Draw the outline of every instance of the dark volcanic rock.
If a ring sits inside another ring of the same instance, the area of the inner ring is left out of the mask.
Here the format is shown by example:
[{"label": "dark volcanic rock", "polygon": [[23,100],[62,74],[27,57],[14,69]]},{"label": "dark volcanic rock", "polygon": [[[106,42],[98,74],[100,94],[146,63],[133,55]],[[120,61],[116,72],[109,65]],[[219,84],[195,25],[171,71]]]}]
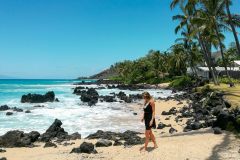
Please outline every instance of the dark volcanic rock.
[{"label": "dark volcanic rock", "polygon": [[45,142],[49,142],[51,139],[56,138],[60,140],[70,139],[69,138],[68,133],[64,131],[65,130],[61,127],[62,123],[60,120],[56,119],[55,120],[51,126],[47,129],[45,133],[44,133],[40,136],[39,140]]},{"label": "dark volcanic rock", "polygon": [[166,127],[171,127],[171,124],[167,125],[161,122],[158,124],[157,130],[158,129],[162,129]]},{"label": "dark volcanic rock", "polygon": [[13,115],[13,112],[6,112],[7,117],[8,116]]},{"label": "dark volcanic rock", "polygon": [[186,130],[184,131],[191,130],[197,130],[201,128],[203,128],[203,124],[197,121],[194,121],[194,119],[189,119],[186,124],[188,125],[184,128]]},{"label": "dark volcanic rock", "polygon": [[132,99],[138,100],[143,98],[142,94],[131,94],[128,96]]},{"label": "dark volcanic rock", "polygon": [[91,134],[88,136],[87,135],[87,139],[104,139],[113,140],[114,141],[115,140],[118,135],[119,137],[119,134],[114,132],[108,131],[105,132],[101,130],[99,130],[95,133]]},{"label": "dark volcanic rock", "polygon": [[3,153],[7,151],[3,149],[0,149],[0,153]]},{"label": "dark volcanic rock", "polygon": [[180,105],[184,103],[180,101],[180,102],[177,103],[177,105]]},{"label": "dark volcanic rock", "polygon": [[229,103],[230,102],[224,99],[224,103],[226,107],[227,108],[231,108],[231,104]]},{"label": "dark volcanic rock", "polygon": [[100,139],[100,141],[99,139],[95,145],[97,147],[107,147],[112,146],[112,142],[109,140],[104,139]]},{"label": "dark volcanic rock", "polygon": [[46,142],[44,146],[44,148],[51,147],[57,148],[57,145],[51,142]]},{"label": "dark volcanic rock", "polygon": [[213,127],[214,134],[222,134],[222,132],[221,128],[217,127],[215,127],[214,129]]},{"label": "dark volcanic rock", "polygon": [[202,124],[199,122],[193,122],[191,125],[190,123],[191,127],[192,130],[197,130],[201,128],[202,128]]},{"label": "dark volcanic rock", "polygon": [[74,147],[70,153],[86,153],[91,154],[92,153],[96,153],[98,152],[94,149],[94,145],[91,143],[84,142],[79,146],[81,147],[75,148]]},{"label": "dark volcanic rock", "polygon": [[67,146],[75,144],[74,142],[70,143],[66,142],[62,144],[64,145],[62,146]]},{"label": "dark volcanic rock", "polygon": [[226,129],[230,119],[230,116],[228,112],[222,111],[218,114],[217,119],[214,124],[214,127],[217,126],[224,130]]},{"label": "dark volcanic rock", "polygon": [[21,101],[23,103],[40,103],[49,102],[53,102],[55,99],[55,95],[53,91],[49,91],[51,92],[48,92],[44,95],[37,94],[33,94],[29,93],[30,94],[24,95],[22,96]]},{"label": "dark volcanic rock", "polygon": [[164,111],[160,114],[165,115],[171,115],[169,112],[165,111]]},{"label": "dark volcanic rock", "polygon": [[166,117],[165,120],[170,120],[170,117]]},{"label": "dark volcanic rock", "polygon": [[46,106],[43,105],[36,105],[32,107],[38,108],[42,108]]},{"label": "dark volcanic rock", "polygon": [[93,88],[91,88],[81,94],[81,98],[80,98],[82,102],[87,102],[89,106],[95,105],[98,101],[99,95],[97,91]]},{"label": "dark volcanic rock", "polygon": [[216,122],[214,121],[216,120],[212,119],[208,118],[210,119],[206,119],[205,123],[207,126],[208,127],[214,126],[212,125]]},{"label": "dark volcanic rock", "polygon": [[224,108],[220,105],[216,106],[212,108],[212,113],[214,116],[218,116],[219,114],[223,109]]},{"label": "dark volcanic rock", "polygon": [[162,114],[163,115],[176,115],[177,112],[176,107],[172,107],[167,113],[167,111],[163,111]]},{"label": "dark volcanic rock", "polygon": [[17,112],[23,112],[23,109],[15,107],[11,109],[14,111]]},{"label": "dark volcanic rock", "polygon": [[177,132],[177,130],[171,127],[169,130],[169,133],[172,134],[175,132]]},{"label": "dark volcanic rock", "polygon": [[132,98],[131,97],[126,95],[124,92],[120,91],[117,95],[117,97],[121,100],[125,101],[127,103],[131,103],[132,102]]},{"label": "dark volcanic rock", "polygon": [[108,96],[101,96],[102,99],[103,97],[103,101],[110,102],[116,102],[115,96],[110,96],[106,95]]},{"label": "dark volcanic rock", "polygon": [[169,111],[169,113],[175,115],[177,112],[176,107],[172,107]]},{"label": "dark volcanic rock", "polygon": [[120,136],[120,140],[124,140],[124,142],[125,140],[124,145],[137,145],[142,144],[144,143],[144,139],[136,135],[141,133],[137,132],[126,130],[128,131],[126,131],[121,134],[120,134],[119,138]]},{"label": "dark volcanic rock", "polygon": [[0,111],[5,111],[10,109],[7,105],[4,105],[0,106]]},{"label": "dark volcanic rock", "polygon": [[7,160],[7,158],[3,157],[1,158],[0,159],[1,160]]},{"label": "dark volcanic rock", "polygon": [[0,137],[0,147],[26,147],[31,146],[33,142],[35,142],[38,138],[40,134],[38,132],[34,131],[33,131],[29,133],[25,133],[21,131],[15,130],[14,131],[10,131],[8,132],[4,135]]},{"label": "dark volcanic rock", "polygon": [[114,146],[120,146],[124,144],[118,140],[114,141],[113,147]]},{"label": "dark volcanic rock", "polygon": [[36,131],[32,131],[29,133],[24,135],[26,135],[29,139],[30,137],[31,142],[33,142],[37,141],[40,135],[40,133]]},{"label": "dark volcanic rock", "polygon": [[83,89],[85,89],[85,87],[79,86],[75,88],[73,94],[80,95],[82,94]]},{"label": "dark volcanic rock", "polygon": [[185,128],[184,127],[183,132],[187,132],[191,131],[191,129]]},{"label": "dark volcanic rock", "polygon": [[[168,97],[167,100],[174,99],[179,101],[180,100],[187,99],[189,106],[185,106],[180,109],[179,111],[180,115],[177,116],[177,121],[181,118],[189,118],[184,129],[184,133],[193,130],[197,130],[201,128],[210,127],[215,128],[213,127],[218,127],[222,129],[223,130],[236,131],[240,131],[240,109],[236,110],[230,109],[231,105],[225,98],[224,100],[224,93],[222,92],[213,91],[210,89],[200,92],[192,92],[195,90],[189,90],[185,93],[178,95],[174,95],[174,97]],[[171,115],[170,111],[166,112],[162,112],[162,115]],[[175,112],[174,108],[171,110]]]},{"label": "dark volcanic rock", "polygon": [[132,131],[126,131],[122,133],[117,133],[108,131],[104,132],[105,131],[98,130],[96,133],[92,134],[91,134],[86,138],[91,139],[106,139],[114,141],[119,140],[123,140],[124,142],[125,140],[124,145],[135,145],[142,144],[144,143],[144,139],[138,136],[137,134],[141,134],[140,133]]},{"label": "dark volcanic rock", "polygon": [[31,113],[31,111],[30,110],[26,110],[25,113]]},{"label": "dark volcanic rock", "polygon": [[72,140],[81,139],[81,134],[80,134],[77,132],[76,132],[72,134],[71,133],[70,138]]}]

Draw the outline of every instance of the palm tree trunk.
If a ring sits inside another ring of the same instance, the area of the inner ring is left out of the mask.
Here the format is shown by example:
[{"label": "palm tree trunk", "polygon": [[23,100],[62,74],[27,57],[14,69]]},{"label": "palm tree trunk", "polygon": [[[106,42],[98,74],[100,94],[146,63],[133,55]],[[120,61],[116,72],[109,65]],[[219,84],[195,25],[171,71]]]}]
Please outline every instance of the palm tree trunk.
[{"label": "palm tree trunk", "polygon": [[219,43],[220,49],[221,54],[224,67],[228,78],[231,83],[231,79],[228,71],[226,62],[223,50],[223,46],[220,38],[217,24],[215,23],[214,27],[215,26],[214,28],[217,36],[217,38]]},{"label": "palm tree trunk", "polygon": [[197,77],[199,77],[195,66],[193,68],[195,73]]},{"label": "palm tree trunk", "polygon": [[202,42],[205,49],[205,51],[208,57],[210,65],[212,68],[212,69],[215,74],[216,78],[216,80],[219,86],[218,76],[218,73],[215,67],[215,65],[212,58],[211,53],[211,49],[210,50],[209,45],[211,47],[211,44],[207,44],[206,42]]},{"label": "palm tree trunk", "polygon": [[212,66],[210,62],[210,60],[211,56],[210,59],[207,53],[207,51],[200,37],[201,36],[198,36],[198,40],[202,51],[203,53],[204,58],[207,64],[207,66],[209,70],[210,74],[211,73],[213,80],[213,81],[215,85],[218,85],[218,82],[215,74],[217,74],[213,71]]},{"label": "palm tree trunk", "polygon": [[190,67],[192,71],[193,75],[197,77],[197,75],[194,69],[194,67],[191,63]]},{"label": "palm tree trunk", "polygon": [[226,5],[226,9],[229,21],[229,23],[233,33],[235,39],[237,51],[237,52],[240,57],[240,45],[237,34],[236,30],[232,22],[231,12],[230,11],[229,4],[229,0],[225,0]]}]

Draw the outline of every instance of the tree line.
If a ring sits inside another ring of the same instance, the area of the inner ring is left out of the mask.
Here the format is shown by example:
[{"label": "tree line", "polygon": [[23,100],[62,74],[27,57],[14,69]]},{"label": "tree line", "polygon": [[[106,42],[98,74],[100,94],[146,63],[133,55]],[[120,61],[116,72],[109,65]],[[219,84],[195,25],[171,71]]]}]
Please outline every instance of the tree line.
[{"label": "tree line", "polygon": [[[230,6],[233,5],[231,0],[173,0],[170,6],[171,10],[177,7],[182,11],[177,15],[173,16],[172,19],[179,22],[175,29],[176,34],[180,35],[180,37],[176,39],[175,44],[172,45],[169,50],[163,52],[151,50],[149,52],[146,56],[133,61],[127,61],[119,62],[111,66],[111,69],[117,71],[118,76],[113,78],[126,82],[124,83],[158,83],[166,79],[178,76],[186,75],[187,67],[191,68],[192,71],[196,77],[196,65],[207,66],[211,75],[214,84],[219,84],[218,75],[216,68],[217,65],[225,68],[226,75],[231,81],[227,66],[228,67],[232,66],[233,60],[240,58],[240,46],[236,29],[240,27],[240,15],[231,13]],[[228,48],[224,45],[225,33],[227,32],[232,32],[235,41]],[[212,52],[214,48],[220,51],[221,55],[221,59],[216,62],[213,57]]]}]

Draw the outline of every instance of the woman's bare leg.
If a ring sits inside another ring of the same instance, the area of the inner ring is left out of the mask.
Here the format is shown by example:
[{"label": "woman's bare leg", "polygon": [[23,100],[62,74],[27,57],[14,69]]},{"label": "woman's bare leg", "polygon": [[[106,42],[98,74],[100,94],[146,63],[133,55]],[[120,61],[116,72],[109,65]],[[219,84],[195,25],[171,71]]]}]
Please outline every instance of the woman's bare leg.
[{"label": "woman's bare leg", "polygon": [[141,150],[140,151],[144,150],[142,149],[147,150],[148,142],[149,144],[150,134],[150,130],[145,130],[145,145],[139,149]]},{"label": "woman's bare leg", "polygon": [[145,146],[144,147],[146,151],[147,149],[147,147],[149,142],[150,134],[150,130],[146,130],[145,133]]},{"label": "woman's bare leg", "polygon": [[158,145],[157,145],[155,137],[151,129],[150,132],[150,136],[154,144],[154,147],[157,148],[158,148]]}]

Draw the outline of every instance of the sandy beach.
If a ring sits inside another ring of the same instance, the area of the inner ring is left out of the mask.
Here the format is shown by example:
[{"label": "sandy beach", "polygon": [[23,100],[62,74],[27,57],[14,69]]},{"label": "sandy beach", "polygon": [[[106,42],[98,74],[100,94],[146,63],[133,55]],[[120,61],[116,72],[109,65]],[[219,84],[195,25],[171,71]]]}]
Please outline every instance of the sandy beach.
[{"label": "sandy beach", "polygon": [[[197,131],[188,132],[186,133],[182,132],[184,121],[178,123],[174,122],[175,116],[172,115],[169,120],[165,120],[168,116],[161,115],[162,111],[167,111],[174,106],[178,109],[184,106],[186,104],[185,100],[181,105],[178,101],[172,100],[167,101],[157,100],[156,103],[156,115],[157,125],[160,121],[166,124],[171,124],[173,128],[177,129],[179,132],[172,134],[168,134],[169,127],[162,129],[155,129],[154,131],[159,148],[153,150],[153,143],[149,144],[148,152],[140,152],[139,149],[142,145],[130,146],[125,148],[124,146],[98,147],[96,149],[99,154],[74,154],[76,153],[69,154],[73,147],[77,147],[84,141],[95,144],[97,140],[90,140],[84,139],[72,141],[76,144],[66,146],[60,145],[56,148],[43,148],[44,144],[42,143],[35,143],[39,147],[29,148],[7,148],[5,153],[0,153],[0,157],[5,157],[9,160],[75,160],[92,159],[96,160],[100,159],[107,160],[124,160],[122,159],[131,160],[226,160],[224,159],[235,160],[240,159],[239,147],[240,139],[236,139],[234,135],[228,132],[218,135],[213,134],[212,128],[201,129]],[[132,106],[134,110],[140,110],[140,104]]]},{"label": "sandy beach", "polygon": [[240,0],[107,0],[0,0],[0,53],[1,57],[0,70],[0,160],[240,160],[240,27]]}]

